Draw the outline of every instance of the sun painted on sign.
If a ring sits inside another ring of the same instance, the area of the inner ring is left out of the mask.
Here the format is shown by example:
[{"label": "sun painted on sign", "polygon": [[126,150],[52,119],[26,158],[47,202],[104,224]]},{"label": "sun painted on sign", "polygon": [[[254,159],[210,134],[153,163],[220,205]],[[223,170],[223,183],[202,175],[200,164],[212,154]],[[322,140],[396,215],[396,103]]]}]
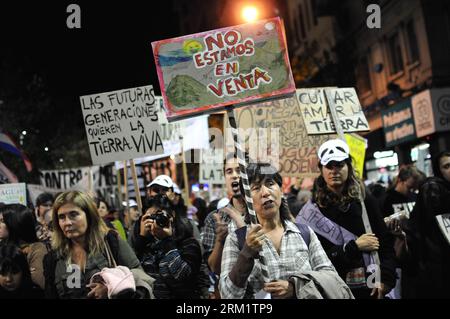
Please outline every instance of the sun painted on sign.
[{"label": "sun painted on sign", "polygon": [[193,116],[203,113],[215,111],[229,105],[234,105],[291,95],[295,92],[295,85],[293,80],[286,47],[284,29],[280,19],[276,18],[243,25],[215,30],[152,43],[162,94],[164,98],[168,119],[172,120],[176,118]]}]

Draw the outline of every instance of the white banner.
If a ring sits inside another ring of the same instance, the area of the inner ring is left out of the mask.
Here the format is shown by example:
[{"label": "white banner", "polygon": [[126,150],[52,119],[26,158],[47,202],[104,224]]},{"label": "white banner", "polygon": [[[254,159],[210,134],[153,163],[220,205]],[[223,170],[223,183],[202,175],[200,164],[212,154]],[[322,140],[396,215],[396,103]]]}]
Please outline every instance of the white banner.
[{"label": "white banner", "polygon": [[[119,197],[117,183],[116,171],[112,165],[106,166],[99,166],[72,168],[57,170],[48,170],[40,171],[41,188],[35,187],[32,190],[28,187],[30,191],[37,193],[36,197],[41,193],[48,192],[53,194],[69,190],[75,190],[87,192],[90,190],[90,185],[94,192],[105,199],[110,204],[116,205],[119,201]],[[33,205],[35,202],[33,198]],[[91,171],[91,177],[89,171]]]},{"label": "white banner", "polygon": [[[181,141],[180,137],[182,137],[184,151],[195,149],[209,149],[208,115],[168,123],[163,105],[162,99],[160,96],[156,96],[156,105],[158,109],[157,112],[162,134],[161,135],[162,141],[164,148],[164,153],[157,155],[138,158],[134,159],[135,164],[139,164],[153,161],[181,153]],[[123,169],[123,161],[116,161],[115,164],[116,169]]]},{"label": "white banner", "polygon": [[442,234],[447,241],[450,246],[450,214],[443,214],[441,215],[437,215],[436,218],[437,221]]}]

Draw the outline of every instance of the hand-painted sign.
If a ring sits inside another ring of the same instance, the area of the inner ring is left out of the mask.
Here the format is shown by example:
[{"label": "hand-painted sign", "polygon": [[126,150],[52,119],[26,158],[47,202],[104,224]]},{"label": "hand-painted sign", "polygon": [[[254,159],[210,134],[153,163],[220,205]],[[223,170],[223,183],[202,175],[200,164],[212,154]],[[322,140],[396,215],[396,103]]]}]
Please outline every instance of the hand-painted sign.
[{"label": "hand-painted sign", "polygon": [[148,155],[156,155],[164,152],[161,136],[161,130],[158,119],[156,102],[152,86],[134,88],[79,97],[92,160],[93,164],[100,164],[113,162],[117,160],[127,160]]},{"label": "hand-painted sign", "polygon": [[413,113],[411,107],[411,98],[406,99],[406,100],[389,107],[381,112],[382,121],[385,135],[386,144],[387,148],[393,146],[416,139],[413,117]]},{"label": "hand-painted sign", "polygon": [[336,132],[334,124],[330,112],[330,108],[334,108],[336,112],[341,126],[344,132],[350,132],[369,131],[369,125],[362,110],[356,91],[352,88],[333,88],[329,89],[319,88],[313,89],[303,89],[297,90],[297,97],[300,104],[301,111],[308,134],[328,134]]},{"label": "hand-painted sign", "polygon": [[25,183],[15,183],[11,184],[4,184],[0,185],[0,203],[7,204],[18,204],[27,205],[26,194],[26,187]]},{"label": "hand-painted sign", "polygon": [[[273,143],[276,143],[278,156],[278,168],[282,176],[302,177],[315,176],[319,175],[317,152],[319,146],[332,137],[328,135],[318,135],[312,136],[307,133],[301,113],[300,107],[296,97],[276,100],[244,107],[235,110],[237,124],[241,130],[244,144],[249,146],[250,157],[254,157],[252,150],[253,147],[258,147],[257,154],[266,153],[270,159],[271,154],[265,149],[261,149],[261,147],[273,147]],[[271,142],[271,130],[278,129],[277,139]],[[226,135],[227,148],[231,141],[230,150],[232,150],[232,139],[231,134]],[[266,139],[270,137],[266,143],[262,143],[262,139]],[[270,161],[275,166],[277,161]]]},{"label": "hand-painted sign", "polygon": [[200,114],[219,110],[226,106],[258,101],[275,97],[291,95],[295,92],[295,85],[292,75],[286,46],[284,28],[279,18],[275,18],[237,26],[210,31],[152,43],[156,66],[169,121],[183,117],[189,117]]}]

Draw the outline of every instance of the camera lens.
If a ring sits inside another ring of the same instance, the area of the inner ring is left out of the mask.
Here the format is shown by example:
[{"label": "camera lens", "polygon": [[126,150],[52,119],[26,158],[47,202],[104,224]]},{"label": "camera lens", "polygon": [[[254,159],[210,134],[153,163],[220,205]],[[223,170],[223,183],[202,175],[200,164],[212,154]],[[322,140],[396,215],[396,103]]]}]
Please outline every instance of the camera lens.
[{"label": "camera lens", "polygon": [[159,212],[149,217],[154,220],[159,227],[164,228],[170,225],[170,219],[166,212]]}]

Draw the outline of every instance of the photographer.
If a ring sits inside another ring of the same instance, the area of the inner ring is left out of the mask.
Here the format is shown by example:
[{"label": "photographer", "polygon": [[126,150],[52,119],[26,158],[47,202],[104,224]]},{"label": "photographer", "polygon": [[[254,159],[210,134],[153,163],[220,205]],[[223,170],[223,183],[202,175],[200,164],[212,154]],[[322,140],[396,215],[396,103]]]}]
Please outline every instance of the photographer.
[{"label": "photographer", "polygon": [[193,237],[192,226],[188,223],[186,219],[176,215],[171,207],[167,197],[159,195],[144,199],[143,210],[145,212],[140,221],[139,233],[136,238],[136,243],[135,247],[136,253],[146,273],[155,278],[154,289],[155,297],[159,299],[186,298],[199,298],[199,294],[197,282],[201,264],[201,252],[199,244]]}]

